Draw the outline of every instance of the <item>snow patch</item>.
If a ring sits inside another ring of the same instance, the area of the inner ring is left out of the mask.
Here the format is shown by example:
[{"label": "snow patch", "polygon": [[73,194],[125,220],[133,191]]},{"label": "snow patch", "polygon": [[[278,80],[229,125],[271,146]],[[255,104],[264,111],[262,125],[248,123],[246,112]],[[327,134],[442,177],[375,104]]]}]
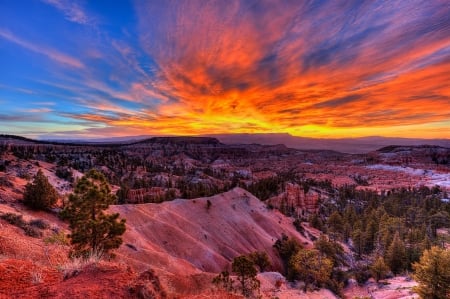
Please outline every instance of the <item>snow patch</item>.
[{"label": "snow patch", "polygon": [[450,173],[444,173],[438,172],[431,170],[415,168],[400,166],[394,166],[382,164],[376,164],[374,165],[366,166],[368,169],[381,170],[396,172],[402,172],[414,176],[420,176],[423,180],[424,185],[433,186],[437,185],[446,188],[450,188]]}]

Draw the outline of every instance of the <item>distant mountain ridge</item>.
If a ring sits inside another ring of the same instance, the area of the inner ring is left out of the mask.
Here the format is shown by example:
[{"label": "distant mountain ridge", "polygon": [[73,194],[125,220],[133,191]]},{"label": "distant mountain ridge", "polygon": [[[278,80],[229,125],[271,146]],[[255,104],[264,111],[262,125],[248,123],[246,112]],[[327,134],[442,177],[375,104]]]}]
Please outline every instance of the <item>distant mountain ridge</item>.
[{"label": "distant mountain ridge", "polygon": [[403,138],[372,136],[365,137],[336,139],[316,138],[298,137],[285,133],[280,134],[226,134],[206,135],[217,139],[224,144],[250,144],[255,143],[265,145],[283,144],[289,148],[305,150],[331,150],[346,153],[359,154],[374,151],[387,146],[419,146],[423,145],[438,146],[450,148],[450,139],[425,139]]},{"label": "distant mountain ridge", "polygon": [[304,150],[330,150],[343,153],[358,154],[374,151],[387,147],[394,146],[437,146],[450,148],[450,139],[431,139],[403,138],[372,136],[366,137],[334,139],[318,138],[299,137],[284,133],[275,133],[273,134],[216,134],[196,136],[129,136],[105,138],[93,139],[48,139],[36,140],[20,136],[1,134],[0,140],[15,140],[26,143],[49,144],[80,145],[103,146],[116,146],[149,143],[174,144],[204,144],[213,145],[226,144],[230,145],[243,144],[278,145],[284,145],[289,148]]}]

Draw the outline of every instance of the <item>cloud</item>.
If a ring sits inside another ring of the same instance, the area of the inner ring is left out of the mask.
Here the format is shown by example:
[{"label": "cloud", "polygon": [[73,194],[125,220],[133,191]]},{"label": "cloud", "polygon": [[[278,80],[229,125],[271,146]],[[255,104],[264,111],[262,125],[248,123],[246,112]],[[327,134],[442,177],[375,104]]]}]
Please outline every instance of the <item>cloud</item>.
[{"label": "cloud", "polygon": [[36,122],[44,120],[40,117],[41,116],[35,115],[34,116],[19,114],[21,115],[13,114],[0,114],[0,122]]},{"label": "cloud", "polygon": [[351,95],[347,95],[342,97],[324,101],[314,105],[314,108],[337,108],[341,106],[350,104],[361,99],[363,96],[358,94],[355,94]]},{"label": "cloud", "polygon": [[[177,99],[176,103],[165,104],[158,108],[162,115],[171,113],[187,117],[204,128],[213,129],[221,122],[225,131],[229,122],[235,122],[234,131],[263,130],[298,132],[302,126],[317,126],[329,131],[333,128],[369,127],[378,128],[409,124],[423,124],[446,120],[450,108],[449,91],[444,82],[449,70],[450,50],[450,8],[439,2],[427,3],[418,10],[415,1],[386,5],[381,2],[321,2],[309,3],[264,1],[230,1],[225,4],[219,1],[159,2],[137,2],[141,45],[159,66],[158,85],[167,98]],[[415,105],[410,104],[411,98],[416,96]],[[433,99],[428,98],[429,93],[437,94]],[[382,113],[388,108],[392,111],[388,114]],[[430,113],[419,113],[426,108]]]},{"label": "cloud", "polygon": [[0,37],[1,37],[26,49],[45,56],[50,59],[61,64],[71,67],[76,68],[85,68],[84,64],[79,60],[75,58],[62,53],[56,50],[35,44],[32,43],[18,37],[11,32],[4,29],[0,28]]},{"label": "cloud", "polygon": [[[444,127],[450,118],[450,89],[447,80],[450,75],[450,8],[445,1],[399,1],[387,4],[383,1],[305,1],[238,0],[221,1],[207,0],[169,1],[135,1],[136,31],[130,26],[120,31],[108,32],[111,26],[100,27],[94,32],[78,25],[75,34],[57,41],[64,42],[68,37],[80,46],[78,56],[72,57],[25,40],[1,28],[0,37],[72,68],[56,69],[52,76],[33,80],[42,90],[31,89],[22,85],[14,91],[28,94],[45,102],[47,98],[59,103],[49,113],[83,123],[96,129],[82,131],[87,134],[99,132],[112,135],[112,130],[145,134],[191,134],[273,132],[286,132],[296,135],[319,136],[350,136],[408,134],[408,128],[425,137],[428,129],[450,138],[450,131]],[[62,0],[42,0],[63,13],[67,20],[80,24],[90,25],[94,22],[79,3]],[[68,105],[61,110],[60,102]]]},{"label": "cloud", "polygon": [[63,13],[66,19],[69,21],[80,24],[85,25],[92,23],[92,19],[87,16],[86,12],[82,8],[76,1],[62,0],[41,0],[45,3],[54,7]]},{"label": "cloud", "polygon": [[33,108],[31,109],[27,109],[23,110],[24,112],[31,113],[48,113],[53,111],[52,109],[46,108]]}]

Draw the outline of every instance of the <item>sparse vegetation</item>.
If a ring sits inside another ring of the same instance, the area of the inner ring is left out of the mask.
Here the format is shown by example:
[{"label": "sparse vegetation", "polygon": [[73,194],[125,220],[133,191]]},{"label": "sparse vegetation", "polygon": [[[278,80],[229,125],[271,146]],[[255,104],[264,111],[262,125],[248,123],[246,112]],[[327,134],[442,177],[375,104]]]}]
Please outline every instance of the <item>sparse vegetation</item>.
[{"label": "sparse vegetation", "polygon": [[232,265],[232,271],[237,275],[237,279],[242,296],[243,294],[246,298],[252,296],[254,291],[259,291],[260,283],[258,279],[256,278],[257,272],[255,265],[251,259],[245,255],[234,258]]},{"label": "sparse vegetation", "polygon": [[43,275],[42,271],[36,269],[30,273],[31,275],[31,282],[34,284],[39,284],[43,282],[44,275]]},{"label": "sparse vegetation", "polygon": [[156,274],[154,270],[150,269],[150,270],[145,271],[139,275],[139,276],[128,288],[131,295],[133,295],[140,299],[149,299],[160,298],[162,299],[167,298],[167,294],[162,285],[159,278]]},{"label": "sparse vegetation", "polygon": [[59,270],[62,272],[64,280],[68,279],[75,276],[79,275],[84,268],[90,266],[96,266],[97,264],[101,260],[103,256],[103,252],[101,251],[89,250],[91,251],[84,252],[84,256],[74,256],[67,262],[58,266]]},{"label": "sparse vegetation", "polygon": [[257,274],[257,270],[254,263],[251,258],[247,255],[242,255],[233,259],[232,266],[232,271],[236,276],[236,280],[232,278],[227,270],[222,271],[219,275],[214,278],[212,282],[218,287],[228,292],[234,292],[239,291],[244,297],[249,298],[255,296],[255,292],[259,293],[260,281],[256,278]]},{"label": "sparse vegetation", "polygon": [[36,227],[40,229],[48,229],[50,226],[45,220],[41,219],[34,219],[29,222],[30,227],[31,226]]},{"label": "sparse vegetation", "polygon": [[36,237],[36,238],[42,236],[42,232],[35,225],[30,224],[35,222],[37,220],[33,220],[29,223],[24,220],[22,215],[20,214],[9,213],[5,213],[0,215],[0,217],[9,223],[20,228],[24,231],[27,236]]},{"label": "sparse vegetation", "polygon": [[234,291],[234,285],[233,287],[234,281],[230,276],[230,273],[226,270],[224,270],[217,276],[212,280],[213,284],[222,289],[230,293]]},{"label": "sparse vegetation", "polygon": [[70,242],[69,241],[66,236],[64,232],[60,231],[59,232],[55,232],[51,235],[45,238],[44,241],[45,244],[50,244],[65,245],[69,245]]}]

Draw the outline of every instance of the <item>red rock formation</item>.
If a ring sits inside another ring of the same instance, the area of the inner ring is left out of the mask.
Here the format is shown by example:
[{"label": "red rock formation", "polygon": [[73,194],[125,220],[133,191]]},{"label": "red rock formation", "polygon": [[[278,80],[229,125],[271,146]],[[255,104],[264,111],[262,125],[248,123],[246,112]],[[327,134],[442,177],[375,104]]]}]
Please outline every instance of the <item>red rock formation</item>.
[{"label": "red rock formation", "polygon": [[165,195],[166,191],[166,188],[158,187],[149,187],[151,188],[146,188],[132,189],[128,191],[127,196],[127,202],[130,203],[144,203],[146,197],[152,199],[161,198]]},{"label": "red rock formation", "polygon": [[292,213],[293,212],[298,215],[306,213],[316,213],[318,210],[318,205],[320,198],[320,194],[317,192],[310,189],[306,193],[303,187],[297,184],[287,183],[285,187],[285,192],[281,196],[280,208],[283,205],[288,208],[293,209]]}]

